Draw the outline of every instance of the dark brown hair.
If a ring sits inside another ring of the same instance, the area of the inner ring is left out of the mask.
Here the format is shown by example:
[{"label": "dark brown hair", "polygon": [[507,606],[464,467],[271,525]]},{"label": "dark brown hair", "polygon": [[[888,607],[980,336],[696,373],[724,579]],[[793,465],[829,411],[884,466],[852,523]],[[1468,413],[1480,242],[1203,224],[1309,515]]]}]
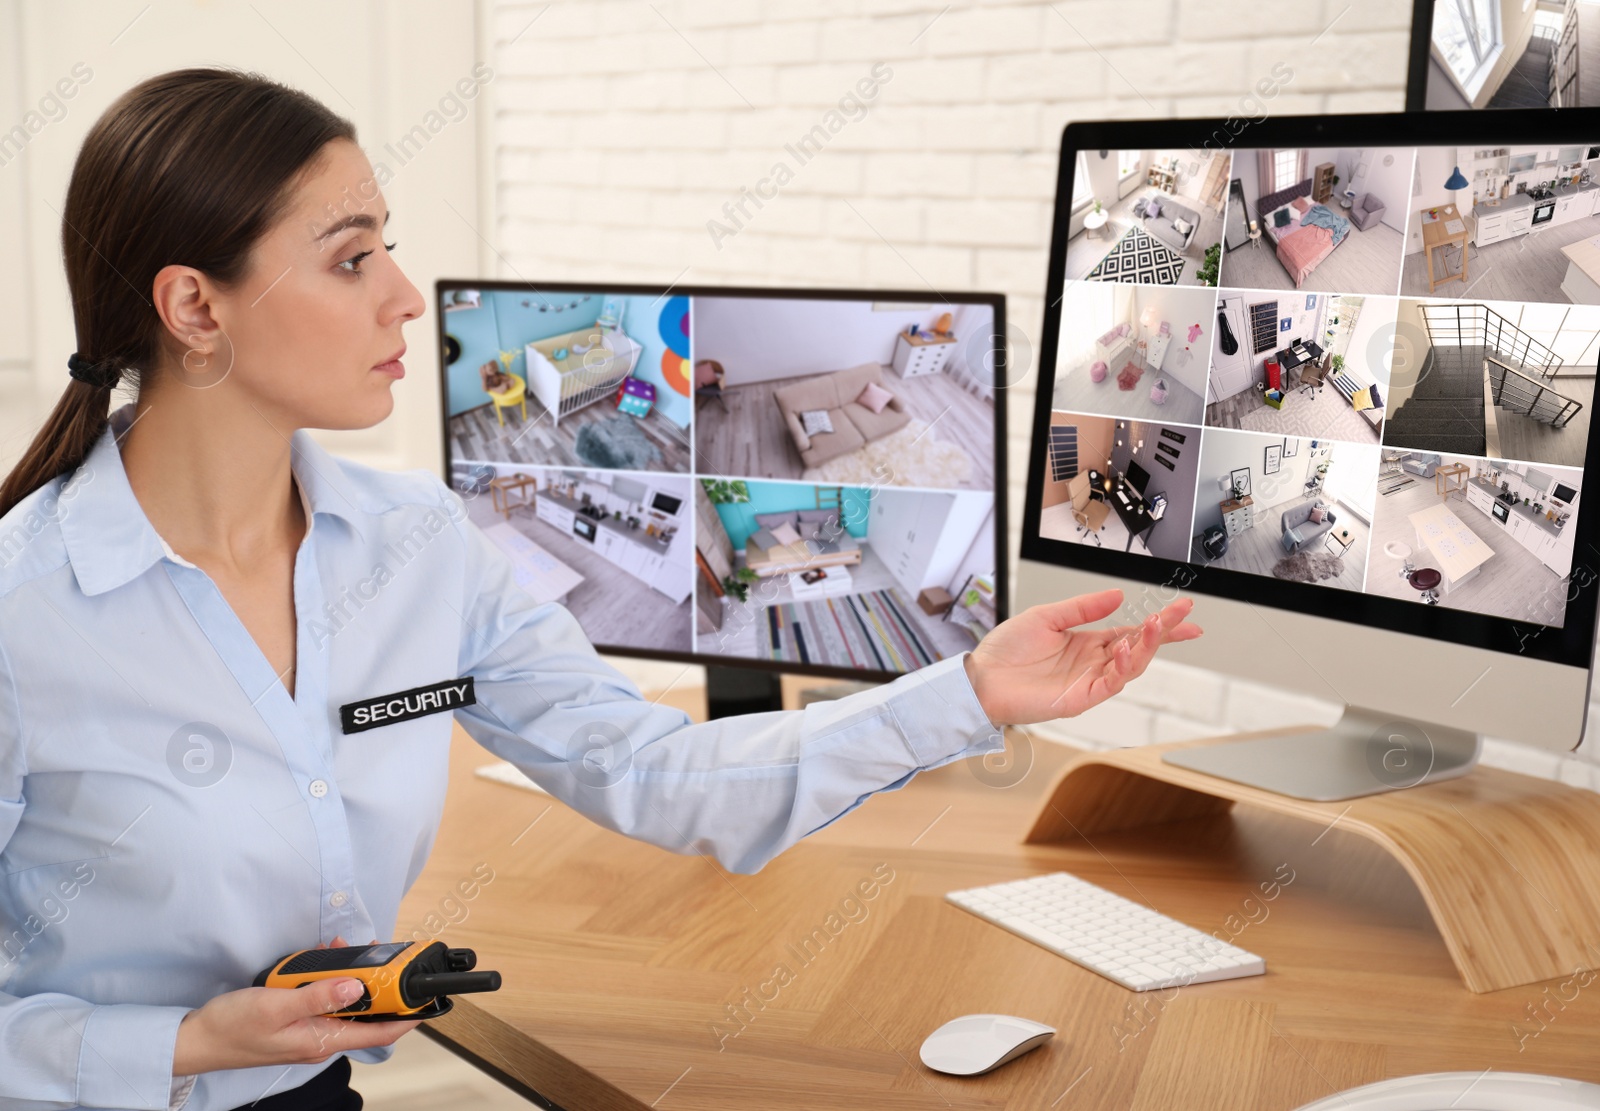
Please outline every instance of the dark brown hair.
[{"label": "dark brown hair", "polygon": [[[211,67],[172,71],[143,81],[116,100],[91,128],[75,161],[63,209],[62,244],[79,354],[91,362],[115,368],[138,389],[142,373],[156,367],[168,337],[151,300],[154,277],[167,264],[189,265],[228,286],[247,274],[252,248],[284,212],[300,174],[314,164],[324,145],[335,139],[356,140],[353,125],[307,94],[254,74]],[[112,386],[98,387],[73,378],[18,464],[0,485],[0,517],[47,481],[79,467],[107,425]],[[65,374],[67,352],[59,360]]]}]

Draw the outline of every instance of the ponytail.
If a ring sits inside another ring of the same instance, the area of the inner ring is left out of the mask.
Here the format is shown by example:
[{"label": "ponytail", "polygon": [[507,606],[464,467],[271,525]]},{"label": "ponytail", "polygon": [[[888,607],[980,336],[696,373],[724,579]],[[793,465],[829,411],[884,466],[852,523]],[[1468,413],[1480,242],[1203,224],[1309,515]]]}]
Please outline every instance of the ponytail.
[{"label": "ponytail", "polygon": [[18,464],[0,484],[0,517],[4,517],[17,503],[59,475],[71,473],[82,464],[107,425],[112,387],[100,387],[74,379],[66,388]]}]

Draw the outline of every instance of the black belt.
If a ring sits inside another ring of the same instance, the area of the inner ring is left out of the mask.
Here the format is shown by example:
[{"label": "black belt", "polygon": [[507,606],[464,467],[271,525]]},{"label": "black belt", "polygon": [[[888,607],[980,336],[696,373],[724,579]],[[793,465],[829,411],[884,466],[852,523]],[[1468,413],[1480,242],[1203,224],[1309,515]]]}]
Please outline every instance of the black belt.
[{"label": "black belt", "polygon": [[307,1082],[293,1089],[277,1092],[257,1101],[243,1105],[233,1111],[361,1111],[363,1100],[359,1092],[350,1087],[351,1065],[348,1057],[341,1054],[331,1065]]}]

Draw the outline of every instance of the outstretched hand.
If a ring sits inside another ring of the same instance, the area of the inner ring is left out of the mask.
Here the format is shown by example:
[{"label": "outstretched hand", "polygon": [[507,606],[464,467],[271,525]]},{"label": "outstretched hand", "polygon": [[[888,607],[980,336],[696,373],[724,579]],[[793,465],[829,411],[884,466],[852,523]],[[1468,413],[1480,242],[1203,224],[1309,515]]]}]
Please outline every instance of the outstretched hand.
[{"label": "outstretched hand", "polygon": [[1121,590],[1112,589],[1029,608],[990,631],[966,659],[967,673],[989,719],[996,724],[1022,724],[1076,715],[1119,693],[1127,682],[1143,673],[1161,644],[1199,638],[1202,628],[1186,620],[1193,606],[1192,599],[1177,599],[1139,624],[1087,630],[1077,628],[1109,617],[1124,601]]}]

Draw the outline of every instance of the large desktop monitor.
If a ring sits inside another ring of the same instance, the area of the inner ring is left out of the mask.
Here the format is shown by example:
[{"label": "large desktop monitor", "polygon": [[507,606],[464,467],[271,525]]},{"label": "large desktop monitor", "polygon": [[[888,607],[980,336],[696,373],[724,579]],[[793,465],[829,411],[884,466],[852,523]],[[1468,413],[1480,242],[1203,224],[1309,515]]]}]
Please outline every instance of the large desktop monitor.
[{"label": "large desktop monitor", "polygon": [[510,557],[522,585],[541,600],[564,603],[602,652],[766,670],[885,680],[969,649],[1005,614],[1004,476],[1004,297],[923,291],[837,291],[446,280],[437,284],[445,472],[484,531]]},{"label": "large desktop monitor", "polygon": [[1170,762],[1307,798],[1346,798],[1460,774],[1473,765],[1485,734],[1564,752],[1582,739],[1596,616],[1596,517],[1581,501],[1596,440],[1592,420],[1600,332],[1600,111],[1576,110],[1069,124],[1063,137],[1016,601],[1019,606],[1109,585],[1125,586],[1136,609],[1191,593],[1206,637],[1165,650],[1169,656],[1347,706],[1340,724],[1326,732],[1166,754]]}]

